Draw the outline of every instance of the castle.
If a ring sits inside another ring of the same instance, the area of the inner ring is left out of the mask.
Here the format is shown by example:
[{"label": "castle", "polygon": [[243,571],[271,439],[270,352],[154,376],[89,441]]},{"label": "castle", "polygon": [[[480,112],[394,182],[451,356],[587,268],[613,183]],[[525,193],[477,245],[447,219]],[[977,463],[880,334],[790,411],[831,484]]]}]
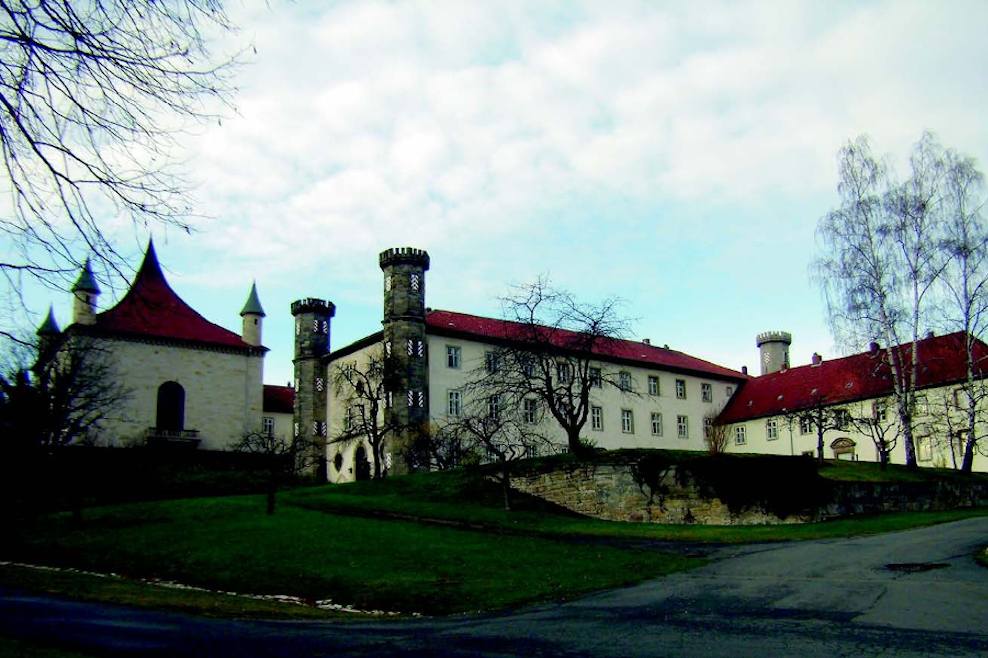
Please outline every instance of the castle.
[{"label": "castle", "polygon": [[[814,454],[818,437],[805,422],[794,421],[798,412],[826,403],[885,416],[892,384],[861,355],[825,362],[816,356],[812,365],[793,368],[789,362],[790,333],[778,331],[760,334],[755,341],[760,351],[761,376],[753,377],[650,342],[615,339],[592,353],[598,372],[612,373],[623,385],[595,388],[584,435],[598,448],[659,448],[703,451],[715,427],[727,428],[726,451],[780,454]],[[385,250],[378,259],[383,278],[383,329],[333,352],[330,346],[330,325],[336,309],[330,301],[310,298],[292,303],[295,320],[295,378],[294,433],[326,445],[326,477],[335,483],[368,477],[367,461],[373,448],[358,437],[340,441],[353,419],[352,400],[331,385],[334,374],[348,368],[360,369],[385,354],[393,365],[393,375],[381,414],[396,426],[415,426],[429,422],[441,423],[459,415],[466,405],[470,378],[511,335],[510,322],[426,307],[426,277],[431,262],[427,251],[406,247]],[[957,334],[929,338],[921,343],[920,421],[963,380],[962,342]],[[878,461],[877,449],[869,438],[848,425],[827,432],[826,458]],[[932,423],[918,423],[917,456],[921,465],[954,465],[956,442],[936,442]],[[387,463],[400,470],[394,443],[385,450]],[[893,463],[905,463],[901,440],[890,453]],[[985,457],[977,457],[974,468],[988,470]],[[565,437],[557,426],[557,444],[565,444]]]}]

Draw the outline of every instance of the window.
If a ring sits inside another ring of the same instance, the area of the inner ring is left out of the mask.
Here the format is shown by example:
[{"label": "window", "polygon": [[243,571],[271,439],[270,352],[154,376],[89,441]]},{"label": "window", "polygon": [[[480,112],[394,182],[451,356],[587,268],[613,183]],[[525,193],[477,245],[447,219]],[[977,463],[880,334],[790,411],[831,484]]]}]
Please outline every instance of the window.
[{"label": "window", "polygon": [[350,431],[353,429],[354,419],[354,409],[351,407],[347,407],[344,412],[344,421],[343,423],[345,431]]},{"label": "window", "polygon": [[462,403],[461,392],[458,390],[450,390],[448,393],[448,401],[447,414],[451,417],[459,417],[461,414],[461,401]]},{"label": "window", "polygon": [[185,390],[178,382],[168,381],[163,383],[158,389],[157,396],[156,419],[156,429],[166,431],[180,431],[184,429],[185,398]]},{"label": "window", "polygon": [[274,435],[275,427],[275,423],[274,418],[270,417],[262,417],[262,430],[263,434],[270,437]]},{"label": "window", "polygon": [[651,431],[652,435],[657,436],[662,436],[663,432],[662,421],[662,414],[654,411],[651,415]]},{"label": "window", "polygon": [[589,367],[589,378],[590,386],[596,388],[602,388],[602,382],[601,369],[596,367]]},{"label": "window", "polygon": [[386,292],[390,292],[392,288],[392,276],[388,274],[385,278],[385,290]]},{"label": "window", "polygon": [[518,358],[522,366],[522,371],[525,377],[531,378],[535,376],[535,359],[533,355],[520,355]]},{"label": "window", "polygon": [[602,431],[603,429],[602,407],[594,406],[591,409],[591,430]]},{"label": "window", "polygon": [[500,413],[500,399],[498,395],[492,395],[488,400],[488,417],[495,420],[499,419]]},{"label": "window", "polygon": [[776,419],[770,419],[766,421],[766,436],[767,440],[774,440],[778,438],[778,425]]},{"label": "window", "polygon": [[632,410],[622,409],[621,412],[622,433],[634,433],[633,414]]},{"label": "window", "polygon": [[485,367],[488,374],[496,373],[499,369],[499,357],[497,353],[493,352],[485,352]]},{"label": "window", "polygon": [[726,386],[725,389],[725,393],[727,398],[729,399],[733,395],[734,389],[732,386]]},{"label": "window", "polygon": [[447,367],[450,368],[459,369],[461,362],[461,348],[457,346],[446,345],[447,363]]},{"label": "window", "polygon": [[648,378],[648,391],[649,395],[656,396],[660,394],[659,380],[659,376],[649,375]]},{"label": "window", "polygon": [[631,391],[631,377],[630,373],[626,372],[620,372],[619,375],[619,386],[620,390],[625,391]]},{"label": "window", "polygon": [[676,379],[675,385],[676,389],[676,395],[677,399],[687,399],[686,381],[682,379]]},{"label": "window", "polygon": [[705,439],[710,439],[713,434],[713,419],[709,418],[703,418],[703,434]]},{"label": "window", "polygon": [[877,401],[873,403],[873,418],[878,422],[883,423],[887,421],[887,405],[885,401]]},{"label": "window", "polygon": [[927,398],[925,394],[915,395],[914,404],[914,416],[925,416],[929,415],[929,407]]},{"label": "window", "polygon": [[736,426],[734,434],[735,434],[735,445],[746,445],[746,430],[745,426]]},{"label": "window", "polygon": [[678,437],[684,439],[688,438],[689,434],[688,429],[688,417],[684,415],[678,415],[677,418],[677,431]]},{"label": "window", "polygon": [[933,457],[932,450],[932,444],[929,436],[920,436],[916,438],[916,457],[918,461],[931,461]]},{"label": "window", "polygon": [[708,383],[701,383],[701,398],[702,402],[710,403],[713,401],[712,390],[712,385]]},{"label": "window", "polygon": [[572,381],[572,366],[568,363],[557,363],[556,366],[558,383],[566,385]]},{"label": "window", "polygon": [[523,421],[527,423],[534,424],[536,421],[537,400],[530,398],[523,399]]},{"label": "window", "polygon": [[834,418],[836,429],[843,430],[847,430],[851,424],[851,417],[849,411],[842,409],[836,410]]},{"label": "window", "polygon": [[813,431],[813,423],[811,417],[804,416],[799,419],[800,434],[804,435],[809,434]]},{"label": "window", "polygon": [[413,273],[410,277],[410,287],[412,291],[418,291],[420,288],[420,274]]}]

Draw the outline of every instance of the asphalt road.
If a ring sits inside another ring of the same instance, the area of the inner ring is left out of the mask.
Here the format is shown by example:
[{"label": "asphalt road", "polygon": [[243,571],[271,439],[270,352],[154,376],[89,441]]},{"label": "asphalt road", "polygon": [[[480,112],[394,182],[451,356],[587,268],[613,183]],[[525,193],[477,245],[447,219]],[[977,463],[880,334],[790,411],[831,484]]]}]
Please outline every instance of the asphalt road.
[{"label": "asphalt road", "polygon": [[630,588],[597,594],[569,603],[540,606],[506,614],[392,622],[258,622],[214,620],[94,604],[0,590],[0,634],[102,655],[143,656],[473,656],[788,656],[988,656],[988,569],[978,566],[970,555],[988,542],[988,516],[923,529],[872,537],[718,549],[711,565]]}]

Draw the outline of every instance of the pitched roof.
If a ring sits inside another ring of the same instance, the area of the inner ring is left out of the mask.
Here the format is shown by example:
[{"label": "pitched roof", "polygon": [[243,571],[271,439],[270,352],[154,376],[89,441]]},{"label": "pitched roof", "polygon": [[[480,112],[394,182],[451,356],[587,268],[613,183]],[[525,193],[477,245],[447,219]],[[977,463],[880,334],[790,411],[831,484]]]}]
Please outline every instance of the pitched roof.
[{"label": "pitched roof", "polygon": [[[741,381],[748,379],[747,375],[674,350],[637,341],[617,339],[599,340],[592,348],[592,353],[603,359],[683,372],[696,373]],[[489,342],[523,340],[529,328],[523,324],[498,319],[488,318],[442,310],[433,310],[426,315],[427,332],[435,334],[466,338]],[[551,342],[563,349],[578,342],[579,336],[576,332],[542,327],[546,331],[552,331]]]},{"label": "pitched roof", "polygon": [[293,387],[289,386],[263,385],[263,411],[270,413],[293,413],[294,406],[295,392]]},{"label": "pitched roof", "polygon": [[128,292],[114,307],[96,315],[95,324],[89,327],[76,325],[77,329],[89,333],[111,334],[138,338],[174,340],[224,348],[231,348],[254,351],[259,349],[244,342],[240,336],[207,320],[188,305],[170,288],[161,270],[153,245],[150,241],[143,262]]},{"label": "pitched roof", "polygon": [[[888,362],[888,351],[883,348],[813,365],[807,365],[749,379],[736,392],[718,418],[719,423],[738,422],[812,408],[819,404],[831,405],[888,396],[893,390],[892,372]],[[917,347],[919,366],[917,377],[917,388],[940,386],[963,381],[965,377],[965,344],[963,331],[949,335],[932,337],[919,341]],[[976,339],[974,350],[980,376],[988,376],[988,346]],[[908,357],[911,353],[911,342],[899,348]]]}]

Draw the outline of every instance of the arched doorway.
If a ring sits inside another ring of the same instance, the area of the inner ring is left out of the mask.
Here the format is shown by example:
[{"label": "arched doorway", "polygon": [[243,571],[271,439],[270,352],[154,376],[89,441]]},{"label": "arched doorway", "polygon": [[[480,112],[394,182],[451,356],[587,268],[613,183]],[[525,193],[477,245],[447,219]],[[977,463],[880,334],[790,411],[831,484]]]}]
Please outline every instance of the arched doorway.
[{"label": "arched doorway", "polygon": [[176,382],[169,381],[164,383],[159,387],[157,397],[156,428],[160,431],[180,431],[184,429],[184,416],[185,394],[184,388]]},{"label": "arched doorway", "polygon": [[857,459],[855,454],[856,444],[852,439],[846,437],[842,437],[835,440],[831,443],[831,447],[835,459],[854,461]]},{"label": "arched doorway", "polygon": [[361,445],[356,449],[354,459],[355,479],[358,481],[370,479],[370,462],[368,461],[365,448]]}]

